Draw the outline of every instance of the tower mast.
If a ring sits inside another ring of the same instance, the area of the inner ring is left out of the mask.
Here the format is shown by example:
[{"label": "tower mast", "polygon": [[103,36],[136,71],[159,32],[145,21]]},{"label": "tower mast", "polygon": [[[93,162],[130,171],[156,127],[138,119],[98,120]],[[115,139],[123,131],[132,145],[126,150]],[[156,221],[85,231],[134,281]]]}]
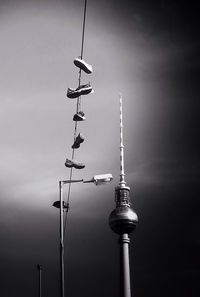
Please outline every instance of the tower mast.
[{"label": "tower mast", "polygon": [[130,273],[129,256],[129,242],[130,244],[129,234],[133,232],[135,228],[138,221],[137,215],[130,207],[130,198],[129,194],[131,189],[126,185],[125,179],[124,162],[124,156],[123,133],[123,126],[122,103],[122,97],[120,94],[120,178],[119,185],[115,189],[115,197],[116,207],[111,213],[109,217],[109,223],[111,230],[119,235],[120,255],[120,297],[131,297]]},{"label": "tower mast", "polygon": [[122,104],[122,97],[120,94],[120,183],[119,183],[122,189],[123,188],[124,188],[126,183],[125,181],[124,164],[124,153],[123,136],[123,121]]}]

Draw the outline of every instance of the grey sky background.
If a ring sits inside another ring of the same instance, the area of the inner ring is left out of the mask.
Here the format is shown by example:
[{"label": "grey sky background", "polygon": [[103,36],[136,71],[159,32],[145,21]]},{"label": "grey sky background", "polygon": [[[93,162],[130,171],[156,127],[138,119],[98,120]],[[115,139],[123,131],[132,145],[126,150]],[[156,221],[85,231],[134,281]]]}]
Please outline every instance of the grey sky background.
[{"label": "grey sky background", "polygon": [[[199,36],[197,14],[197,7],[184,5],[178,1],[156,1],[152,3],[145,1],[88,1],[84,55],[84,59],[93,65],[93,75],[83,74],[82,83],[90,81],[94,89],[94,94],[82,97],[82,104],[87,120],[79,125],[79,131],[83,133],[86,139],[74,157],[87,165],[84,170],[74,171],[73,178],[90,178],[96,174],[112,172],[114,179],[113,184],[102,187],[78,184],[72,187],[71,203],[66,238],[66,290],[71,297],[79,295],[114,296],[118,291],[118,254],[117,237],[108,229],[108,217],[114,206],[114,187],[118,184],[119,166],[119,93],[123,94],[124,135],[126,180],[131,189],[132,204],[139,217],[139,224],[130,246],[133,292],[138,297],[148,295],[153,296],[197,296],[197,281],[199,277],[199,219],[198,215],[199,151],[198,131],[199,117]],[[66,157],[70,157],[74,125],[72,119],[77,101],[66,98],[67,88],[78,86],[78,71],[72,60],[80,55],[83,9],[84,1],[31,1],[0,1],[0,114],[1,157],[0,162],[0,251],[1,297],[22,296],[35,296],[37,292],[37,262],[43,266],[44,296],[57,296],[59,291],[59,265],[58,211],[50,205],[58,198],[58,180],[69,178],[69,171],[64,165]]]}]

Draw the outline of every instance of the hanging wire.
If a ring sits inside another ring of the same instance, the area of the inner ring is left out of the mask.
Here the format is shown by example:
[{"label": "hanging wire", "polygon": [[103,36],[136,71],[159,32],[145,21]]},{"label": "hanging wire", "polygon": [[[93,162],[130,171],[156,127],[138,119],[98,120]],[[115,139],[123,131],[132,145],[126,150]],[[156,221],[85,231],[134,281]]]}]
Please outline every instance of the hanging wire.
[{"label": "hanging wire", "polygon": [[[81,49],[81,53],[80,57],[82,60],[83,56],[84,43],[85,37],[85,26],[86,16],[87,0],[85,0],[84,9],[83,23],[82,30],[82,34]],[[77,102],[77,112],[80,111],[81,105],[81,97],[82,96],[78,97]],[[81,84],[81,67],[79,70],[79,75],[78,82],[79,88]]]},{"label": "hanging wire", "polygon": [[[71,183],[73,172],[73,168],[70,168],[70,172],[69,179],[70,180],[68,189],[67,198],[67,205],[68,207],[65,213],[64,226],[64,236],[66,232],[67,221],[67,217],[68,213],[69,205],[71,190]],[[86,16],[87,4],[87,0],[85,0],[84,5],[84,10],[83,21],[82,32],[81,51],[80,59],[81,58],[82,60],[83,56],[84,43],[85,35],[85,26]],[[77,99],[76,109],[76,113],[78,113],[80,111],[81,107],[81,97],[80,95]],[[81,73],[82,75],[81,68],[79,70],[78,83],[78,87],[82,86],[81,85]],[[77,121],[75,121],[74,132],[74,141],[75,141],[77,133],[77,125],[78,127]],[[72,151],[72,160],[74,160],[75,150],[74,148]]]},{"label": "hanging wire", "polygon": [[85,0],[84,10],[83,25],[82,36],[81,51],[81,60],[83,57],[83,53],[84,43],[85,31],[85,27],[86,13],[87,4],[87,0]]}]

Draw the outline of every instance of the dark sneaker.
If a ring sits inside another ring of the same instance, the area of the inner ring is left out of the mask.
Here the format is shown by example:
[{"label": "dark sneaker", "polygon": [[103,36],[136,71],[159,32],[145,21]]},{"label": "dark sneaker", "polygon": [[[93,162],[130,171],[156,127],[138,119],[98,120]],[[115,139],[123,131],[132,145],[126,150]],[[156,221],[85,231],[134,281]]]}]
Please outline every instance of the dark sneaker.
[{"label": "dark sneaker", "polygon": [[77,89],[68,88],[67,93],[67,97],[71,99],[78,98],[80,95],[80,91]]},{"label": "dark sneaker", "polygon": [[72,146],[73,149],[76,149],[80,147],[80,145],[84,140],[84,139],[83,135],[79,133],[75,140],[73,145]]},{"label": "dark sneaker", "polygon": [[73,121],[84,121],[86,119],[84,115],[86,115],[81,111],[79,112],[77,112],[73,117]]},{"label": "dark sneaker", "polygon": [[69,168],[72,168],[74,166],[74,162],[72,160],[66,159],[65,166]]},{"label": "dark sneaker", "polygon": [[94,91],[91,86],[90,83],[82,85],[76,89],[68,88],[67,95],[68,98],[73,99],[78,97],[82,95],[86,95],[90,93],[93,93]]},{"label": "dark sneaker", "polygon": [[80,58],[76,58],[74,61],[74,64],[79,68],[88,74],[91,74],[92,72],[92,66],[87,63],[81,59]]},{"label": "dark sneaker", "polygon": [[65,166],[69,168],[72,168],[73,167],[77,169],[82,169],[86,166],[82,163],[79,163],[73,160],[74,161],[67,159],[66,158]]}]

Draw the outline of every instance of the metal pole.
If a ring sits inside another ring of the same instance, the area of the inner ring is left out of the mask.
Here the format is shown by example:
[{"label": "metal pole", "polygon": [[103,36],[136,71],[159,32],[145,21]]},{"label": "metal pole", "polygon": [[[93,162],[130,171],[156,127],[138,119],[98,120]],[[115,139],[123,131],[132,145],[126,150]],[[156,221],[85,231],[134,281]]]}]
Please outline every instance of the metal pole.
[{"label": "metal pole", "polygon": [[128,234],[124,234],[120,235],[119,243],[120,245],[120,297],[131,297],[130,275],[129,258],[129,246],[130,240],[128,236]]},{"label": "metal pole", "polygon": [[64,297],[64,240],[63,223],[63,198],[62,183],[63,182],[59,181],[59,186],[60,204],[60,283],[61,297]]},{"label": "metal pole", "polygon": [[41,265],[38,264],[37,266],[39,273],[39,281],[38,292],[38,296],[41,297],[42,297],[42,269]]}]

